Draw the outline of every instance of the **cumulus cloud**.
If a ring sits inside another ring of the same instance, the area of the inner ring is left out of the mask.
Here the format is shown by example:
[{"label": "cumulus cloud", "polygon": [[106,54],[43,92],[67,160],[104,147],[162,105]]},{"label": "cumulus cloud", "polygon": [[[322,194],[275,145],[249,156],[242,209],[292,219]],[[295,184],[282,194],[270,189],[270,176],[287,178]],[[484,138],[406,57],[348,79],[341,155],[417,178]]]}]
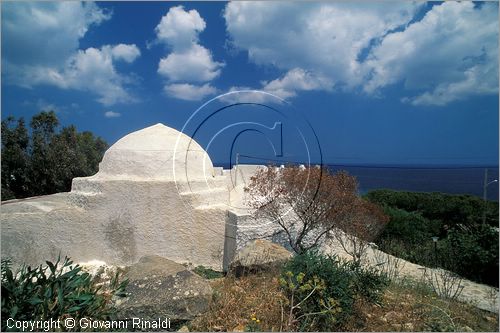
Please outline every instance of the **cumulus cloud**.
[{"label": "cumulus cloud", "polygon": [[366,66],[371,70],[371,75],[364,87],[365,91],[371,93],[390,84],[402,81],[408,90],[427,90],[416,96],[403,99],[415,105],[445,105],[453,101],[477,95],[498,93],[498,9],[496,3],[485,3],[479,7],[470,2],[446,2],[430,10],[421,21],[413,24],[403,31],[388,35],[372,52],[366,62]]},{"label": "cumulus cloud", "polygon": [[163,16],[160,22],[155,29],[158,40],[167,44],[176,50],[180,50],[184,48],[189,48],[194,44],[198,44],[198,34],[204,30],[207,25],[196,10],[185,11],[182,6],[171,7],[169,11],[165,16]]},{"label": "cumulus cloud", "polygon": [[166,57],[161,59],[158,68],[158,73],[166,77],[169,81],[176,82],[182,81],[197,82],[204,82],[212,80],[220,75],[220,70],[221,64],[212,60],[212,56],[209,50],[197,44],[193,44],[189,49],[181,52],[173,52]]},{"label": "cumulus cloud", "polygon": [[2,16],[4,20],[2,24],[4,41],[8,47],[3,55],[3,61],[5,77],[4,82],[28,88],[43,84],[56,86],[62,89],[73,89],[90,92],[98,96],[98,101],[106,106],[121,102],[130,102],[135,100],[127,91],[125,86],[133,80],[117,71],[113,62],[118,61],[133,62],[141,53],[135,45],[120,44],[116,45],[105,45],[99,49],[90,47],[84,50],[78,49],[79,41],[92,25],[96,25],[110,18],[110,14],[105,12],[93,3],[63,2],[58,3],[34,2],[4,3]]},{"label": "cumulus cloud", "polygon": [[113,58],[114,59],[118,60],[122,60],[128,63],[131,63],[141,55],[140,51],[135,44],[130,45],[124,44],[119,44],[112,47],[108,46],[104,49],[106,52],[110,52]]},{"label": "cumulus cloud", "polygon": [[111,14],[102,10],[92,2],[78,2],[66,1],[64,2],[7,2],[2,4],[2,42],[10,47],[3,48],[2,52],[4,57],[11,63],[20,64],[35,63],[40,65],[55,66],[63,59],[69,58],[79,46],[79,39],[83,37],[91,26],[98,25],[111,18]]},{"label": "cumulus cloud", "polygon": [[296,96],[296,91],[325,90],[330,90],[334,83],[328,78],[321,75],[317,75],[299,68],[294,68],[286,73],[283,77],[268,82],[264,82],[263,86],[263,90],[271,93],[285,99]]},{"label": "cumulus cloud", "polygon": [[198,101],[203,99],[208,96],[217,93],[217,88],[213,87],[208,83],[200,86],[186,83],[176,83],[172,84],[168,84],[164,86],[164,90],[167,95],[171,97],[188,101]]},{"label": "cumulus cloud", "polygon": [[258,64],[273,65],[285,70],[299,68],[323,74],[342,84],[355,85],[362,81],[360,75],[362,71],[358,58],[364,49],[370,46],[370,43],[382,37],[391,30],[407,23],[411,20],[419,6],[412,3],[378,3],[374,4],[328,3],[309,3],[299,2],[293,3],[271,2],[232,2],[227,5],[224,13],[227,29],[234,47],[247,51],[250,60]]},{"label": "cumulus cloud", "polygon": [[116,118],[121,116],[121,113],[116,112],[112,111],[106,111],[104,114],[105,117],[108,118]]},{"label": "cumulus cloud", "polygon": [[221,101],[229,103],[281,103],[282,101],[296,96],[299,91],[322,90],[332,90],[333,83],[329,78],[306,71],[300,68],[294,68],[281,77],[270,81],[262,81],[260,89],[253,89],[249,87],[241,86],[234,86],[229,89],[229,94],[220,97]]},{"label": "cumulus cloud", "polygon": [[[231,44],[235,49],[246,51],[250,60],[259,65],[270,65],[284,70],[285,75],[266,84],[261,89],[275,91],[285,97],[292,97],[300,90],[328,90],[334,88],[344,90],[360,90],[370,95],[378,95],[384,87],[397,83],[403,83],[405,90],[419,94],[404,100],[415,105],[437,104],[443,105],[465,96],[498,92],[498,5],[494,3],[475,4],[471,2],[446,2],[432,7],[421,21],[413,21],[417,12],[422,9],[423,3],[327,3],[231,2],[225,7],[224,16]],[[305,83],[299,84],[302,73],[310,73],[311,78],[304,77]]]},{"label": "cumulus cloud", "polygon": [[[213,80],[219,76],[224,63],[214,61],[210,50],[200,45],[198,35],[206,28],[206,23],[196,10],[187,11],[181,6],[171,8],[165,16],[163,16],[160,22],[155,29],[158,41],[165,44],[170,47],[171,51],[168,55],[160,60],[158,67],[158,73],[164,77],[168,81],[164,88],[164,90],[169,96],[190,101],[199,100],[208,95],[215,93],[216,89],[209,84],[197,85],[192,83],[199,84]],[[200,93],[198,97],[194,96],[195,93]]]},{"label": "cumulus cloud", "polygon": [[131,79],[117,72],[114,65],[113,47],[107,45],[99,49],[93,48],[89,48],[85,50],[79,50],[66,61],[65,65],[60,68],[47,67],[43,66],[33,66],[11,67],[11,71],[17,75],[16,79],[11,79],[10,81],[29,88],[41,84],[47,84],[56,86],[62,89],[73,89],[93,92],[99,96],[97,100],[104,105],[112,105],[118,103],[134,102],[134,98],[125,90],[124,85],[129,82]]}]

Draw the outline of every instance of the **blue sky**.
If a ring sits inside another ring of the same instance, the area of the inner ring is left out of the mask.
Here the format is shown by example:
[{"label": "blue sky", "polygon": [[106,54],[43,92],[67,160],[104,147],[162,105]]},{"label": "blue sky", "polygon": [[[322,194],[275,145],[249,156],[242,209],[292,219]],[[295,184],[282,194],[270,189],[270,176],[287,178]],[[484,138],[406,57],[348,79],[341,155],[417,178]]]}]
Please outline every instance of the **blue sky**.
[{"label": "blue sky", "polygon": [[[467,2],[423,3],[425,2],[290,2],[95,2],[2,2],[2,119],[9,115],[29,117],[42,110],[54,109],[63,125],[75,124],[80,131],[89,130],[112,143],[128,133],[160,122],[180,130],[185,127],[187,134],[203,122],[195,137],[204,147],[213,139],[209,151],[214,162],[227,162],[235,132],[227,131],[216,137],[221,129],[239,122],[260,124],[268,128],[281,121],[283,128],[283,160],[306,160],[307,149],[312,160],[317,159],[316,136],[324,162],[343,164],[498,165],[498,4],[494,2],[478,3]],[[272,159],[276,158],[263,132],[247,131],[238,136],[232,153]],[[222,94],[240,90],[258,90],[267,93],[232,93],[209,103],[189,120],[193,113],[208,101]],[[235,105],[214,114],[219,108],[237,103],[258,103],[263,105]]]}]

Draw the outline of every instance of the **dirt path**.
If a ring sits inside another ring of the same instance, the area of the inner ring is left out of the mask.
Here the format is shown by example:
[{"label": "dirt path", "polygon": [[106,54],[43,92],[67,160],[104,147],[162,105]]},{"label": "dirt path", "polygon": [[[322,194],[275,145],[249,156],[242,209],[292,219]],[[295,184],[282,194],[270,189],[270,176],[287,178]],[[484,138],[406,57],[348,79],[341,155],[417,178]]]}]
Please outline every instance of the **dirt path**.
[{"label": "dirt path", "polygon": [[[463,288],[457,298],[459,300],[473,305],[481,309],[495,313],[499,313],[499,297],[498,290],[495,288],[463,279],[460,282],[452,279],[450,273],[440,269],[434,269],[418,265],[393,256],[385,253],[374,248],[369,248],[363,260],[364,263],[376,267],[394,277],[408,277],[418,281],[424,281],[430,284],[431,279],[434,287],[441,291],[441,295],[446,291],[453,295],[459,285]],[[326,253],[334,253],[343,258],[348,259],[352,259],[340,245],[338,242],[333,242],[324,248]]]}]

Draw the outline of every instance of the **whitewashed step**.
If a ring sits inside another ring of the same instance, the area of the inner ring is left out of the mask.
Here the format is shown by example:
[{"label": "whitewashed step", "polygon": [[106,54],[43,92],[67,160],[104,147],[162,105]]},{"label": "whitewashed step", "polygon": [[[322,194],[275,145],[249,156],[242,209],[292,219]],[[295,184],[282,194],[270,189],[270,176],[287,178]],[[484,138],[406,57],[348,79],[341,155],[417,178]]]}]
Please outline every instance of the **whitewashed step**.
[{"label": "whitewashed step", "polygon": [[180,194],[183,199],[188,201],[192,206],[196,207],[202,205],[221,204],[225,204],[229,203],[229,193],[227,189],[218,187],[220,188],[208,189],[199,191],[191,192],[192,191],[181,192]]},{"label": "whitewashed step", "polygon": [[227,188],[228,182],[227,178],[223,176],[215,177],[208,179],[205,181],[191,181],[187,183],[180,183],[182,182],[175,183],[181,193],[184,192],[194,192],[211,189],[216,188]]}]

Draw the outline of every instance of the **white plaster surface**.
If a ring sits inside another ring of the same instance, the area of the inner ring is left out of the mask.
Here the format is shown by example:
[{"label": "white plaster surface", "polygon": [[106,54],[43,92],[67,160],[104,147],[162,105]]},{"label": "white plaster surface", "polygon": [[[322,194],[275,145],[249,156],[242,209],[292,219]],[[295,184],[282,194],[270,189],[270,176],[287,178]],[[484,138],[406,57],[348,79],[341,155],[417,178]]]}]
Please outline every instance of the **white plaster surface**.
[{"label": "white plaster surface", "polygon": [[3,202],[1,218],[2,228],[1,238],[2,256],[12,258],[15,263],[36,264],[62,256],[69,256],[76,262],[101,260],[113,265],[135,264],[142,256],[156,254],[178,262],[185,262],[221,269],[229,194],[226,177],[214,174],[212,162],[201,146],[189,137],[161,124],[157,124],[126,136],[109,148],[100,164],[99,171],[95,176],[74,179],[71,192],[33,198]]}]

